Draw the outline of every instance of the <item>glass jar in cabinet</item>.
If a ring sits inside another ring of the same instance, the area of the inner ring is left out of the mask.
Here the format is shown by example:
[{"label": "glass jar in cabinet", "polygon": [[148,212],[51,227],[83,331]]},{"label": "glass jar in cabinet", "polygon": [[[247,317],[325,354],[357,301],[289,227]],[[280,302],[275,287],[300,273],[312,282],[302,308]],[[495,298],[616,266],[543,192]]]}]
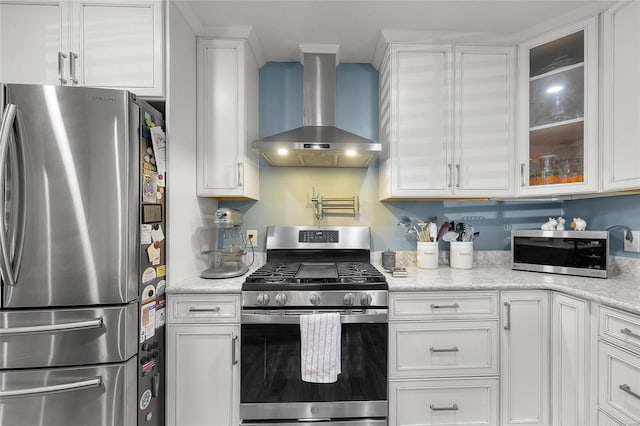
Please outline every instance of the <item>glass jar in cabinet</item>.
[{"label": "glass jar in cabinet", "polygon": [[524,194],[541,195],[593,192],[597,190],[597,127],[598,123],[597,100],[597,22],[594,18],[545,35],[520,45],[520,85],[522,92],[520,97],[519,152],[520,173],[519,192]]}]

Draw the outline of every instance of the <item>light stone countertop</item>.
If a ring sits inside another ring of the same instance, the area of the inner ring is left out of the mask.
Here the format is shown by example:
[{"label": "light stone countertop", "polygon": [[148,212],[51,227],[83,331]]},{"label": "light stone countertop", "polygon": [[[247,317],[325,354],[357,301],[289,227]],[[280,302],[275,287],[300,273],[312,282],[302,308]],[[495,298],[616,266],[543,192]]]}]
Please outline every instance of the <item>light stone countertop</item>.
[{"label": "light stone countertop", "polygon": [[[384,273],[389,283],[390,292],[411,291],[491,290],[532,289],[549,289],[635,313],[640,315],[640,279],[637,274],[619,274],[607,279],[589,278],[512,270],[509,265],[501,264],[497,265],[477,264],[472,269],[466,270],[455,269],[442,265],[433,270],[421,269],[411,265],[407,266],[408,277],[392,277],[390,273]],[[169,285],[165,291],[170,294],[240,293],[242,284],[247,276],[265,262],[262,256],[256,256],[256,261],[247,274],[239,277],[224,279],[204,279],[196,276]],[[373,263],[382,271],[377,258],[372,257]],[[632,262],[634,270],[639,263]]]}]

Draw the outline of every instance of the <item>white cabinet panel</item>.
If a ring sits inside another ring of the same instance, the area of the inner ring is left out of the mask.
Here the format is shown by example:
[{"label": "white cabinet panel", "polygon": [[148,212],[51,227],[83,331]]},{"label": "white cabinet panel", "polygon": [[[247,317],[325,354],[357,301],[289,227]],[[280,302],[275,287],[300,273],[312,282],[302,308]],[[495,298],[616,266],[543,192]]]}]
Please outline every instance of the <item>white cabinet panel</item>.
[{"label": "white cabinet panel", "polygon": [[598,403],[601,408],[623,417],[628,417],[636,422],[640,422],[640,357],[610,345],[604,342],[599,342],[599,380]]},{"label": "white cabinet panel", "polygon": [[93,1],[82,0],[73,3],[75,34],[72,51],[79,56],[75,61],[75,73],[79,85],[112,88],[128,88],[140,96],[157,96],[162,94],[163,58],[163,30],[162,11],[163,3],[158,1],[121,0],[116,3],[105,1]]},{"label": "white cabinet panel", "polygon": [[640,3],[636,1],[619,2],[604,13],[603,18],[603,98],[603,190],[635,189],[640,188],[640,119],[640,67],[640,51],[637,44],[640,39]]},{"label": "white cabinet panel", "polygon": [[498,317],[498,292],[454,292],[390,293],[390,319],[394,320],[467,319],[494,318]]},{"label": "white cabinet panel", "polygon": [[[69,46],[68,5],[66,1],[44,1],[40,2],[6,1],[2,0],[0,4],[0,81],[7,83],[60,84],[58,72],[59,53],[68,55]],[[63,76],[68,76],[68,59],[60,58]]]},{"label": "white cabinet panel", "polygon": [[513,47],[489,47],[457,46],[455,53],[456,82],[455,87],[455,147],[454,151],[455,183],[455,191],[458,195],[483,197],[490,196],[511,195],[513,186],[514,166],[513,159],[515,148],[514,140],[515,76],[514,64],[515,52]]},{"label": "white cabinet panel", "polygon": [[474,379],[443,380],[404,382],[390,382],[390,399],[394,402],[390,405],[389,424],[398,426],[411,425],[484,425],[488,426],[498,424],[498,380],[490,378]]},{"label": "white cabinet panel", "polygon": [[259,165],[257,157],[249,148],[249,143],[257,138],[258,68],[257,63],[246,41],[225,39],[198,39],[198,150],[197,195],[209,197],[237,197],[258,200],[259,196]]},{"label": "white cabinet panel", "polygon": [[167,326],[168,338],[167,371],[167,425],[172,426],[234,426],[238,424],[239,396],[239,326],[207,325],[196,324],[184,325],[172,325]]},{"label": "white cabinet panel", "polygon": [[588,424],[589,394],[589,361],[590,343],[588,339],[589,333],[589,309],[586,301],[566,296],[559,293],[553,293],[552,298],[552,398],[552,408],[553,424],[559,426],[584,425]]},{"label": "white cabinet panel", "polygon": [[449,146],[451,139],[451,121],[452,50],[451,46],[397,46],[393,45],[392,52],[395,62],[392,67],[392,79],[395,91],[392,88],[392,101],[395,112],[392,119],[396,126],[392,126],[392,158],[395,163],[392,172],[393,192],[398,195],[407,195],[439,192],[448,193],[447,165],[451,163],[449,156]]},{"label": "white cabinet panel", "polygon": [[546,425],[550,423],[549,407],[549,294],[545,291],[511,291],[500,294],[503,305],[501,352],[502,416],[502,425]]},{"label": "white cabinet panel", "polygon": [[498,337],[496,321],[453,321],[451,322],[417,323],[392,323],[389,328],[390,344],[389,364],[391,368],[390,377],[410,378],[421,377],[465,376],[480,375],[498,375]]},{"label": "white cabinet panel", "polygon": [[0,81],[18,83],[73,85],[128,89],[140,96],[164,96],[164,55],[163,2],[154,0],[44,0],[40,1],[16,0],[1,0],[0,8]]},{"label": "white cabinet panel", "polygon": [[513,187],[514,124],[515,108],[514,48],[501,46],[472,46],[434,45],[415,43],[391,43],[381,69],[380,88],[380,113],[382,152],[380,163],[380,199],[431,197],[482,197],[511,195]]}]

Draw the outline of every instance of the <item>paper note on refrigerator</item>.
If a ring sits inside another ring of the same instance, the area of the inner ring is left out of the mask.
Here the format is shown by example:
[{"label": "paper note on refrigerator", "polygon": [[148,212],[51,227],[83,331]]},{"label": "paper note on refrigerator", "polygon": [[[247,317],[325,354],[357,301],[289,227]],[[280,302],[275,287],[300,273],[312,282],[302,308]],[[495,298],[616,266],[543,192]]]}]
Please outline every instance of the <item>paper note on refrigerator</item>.
[{"label": "paper note on refrigerator", "polygon": [[152,225],[148,224],[141,224],[140,244],[144,245],[145,244],[151,244],[152,242]]},{"label": "paper note on refrigerator", "polygon": [[165,186],[165,180],[164,178],[166,170],[166,143],[165,134],[160,126],[150,128],[151,136],[155,158],[158,175],[157,184],[163,187]]},{"label": "paper note on refrigerator", "polygon": [[149,262],[153,265],[157,265],[160,263],[160,259],[161,253],[160,248],[155,245],[156,244],[152,244],[148,246],[147,251]]},{"label": "paper note on refrigerator", "polygon": [[159,225],[154,225],[154,229],[152,229],[151,234],[151,236],[153,240],[153,242],[156,242],[163,241],[165,237],[161,226]]},{"label": "paper note on refrigerator", "polygon": [[154,336],[155,332],[156,318],[155,319],[156,309],[156,305],[155,301],[141,306],[140,336],[140,343],[142,343],[146,340]]}]

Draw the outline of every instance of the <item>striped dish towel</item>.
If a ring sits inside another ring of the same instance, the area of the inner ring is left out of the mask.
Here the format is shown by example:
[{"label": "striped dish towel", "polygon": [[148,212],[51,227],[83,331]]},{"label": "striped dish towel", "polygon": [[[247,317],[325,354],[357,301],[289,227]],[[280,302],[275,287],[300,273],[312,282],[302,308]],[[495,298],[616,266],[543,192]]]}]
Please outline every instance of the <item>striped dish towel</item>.
[{"label": "striped dish towel", "polygon": [[301,374],[303,382],[320,383],[333,383],[337,381],[338,376],[341,372],[341,326],[339,313],[322,313],[320,314],[309,314],[300,316],[301,349]]}]

